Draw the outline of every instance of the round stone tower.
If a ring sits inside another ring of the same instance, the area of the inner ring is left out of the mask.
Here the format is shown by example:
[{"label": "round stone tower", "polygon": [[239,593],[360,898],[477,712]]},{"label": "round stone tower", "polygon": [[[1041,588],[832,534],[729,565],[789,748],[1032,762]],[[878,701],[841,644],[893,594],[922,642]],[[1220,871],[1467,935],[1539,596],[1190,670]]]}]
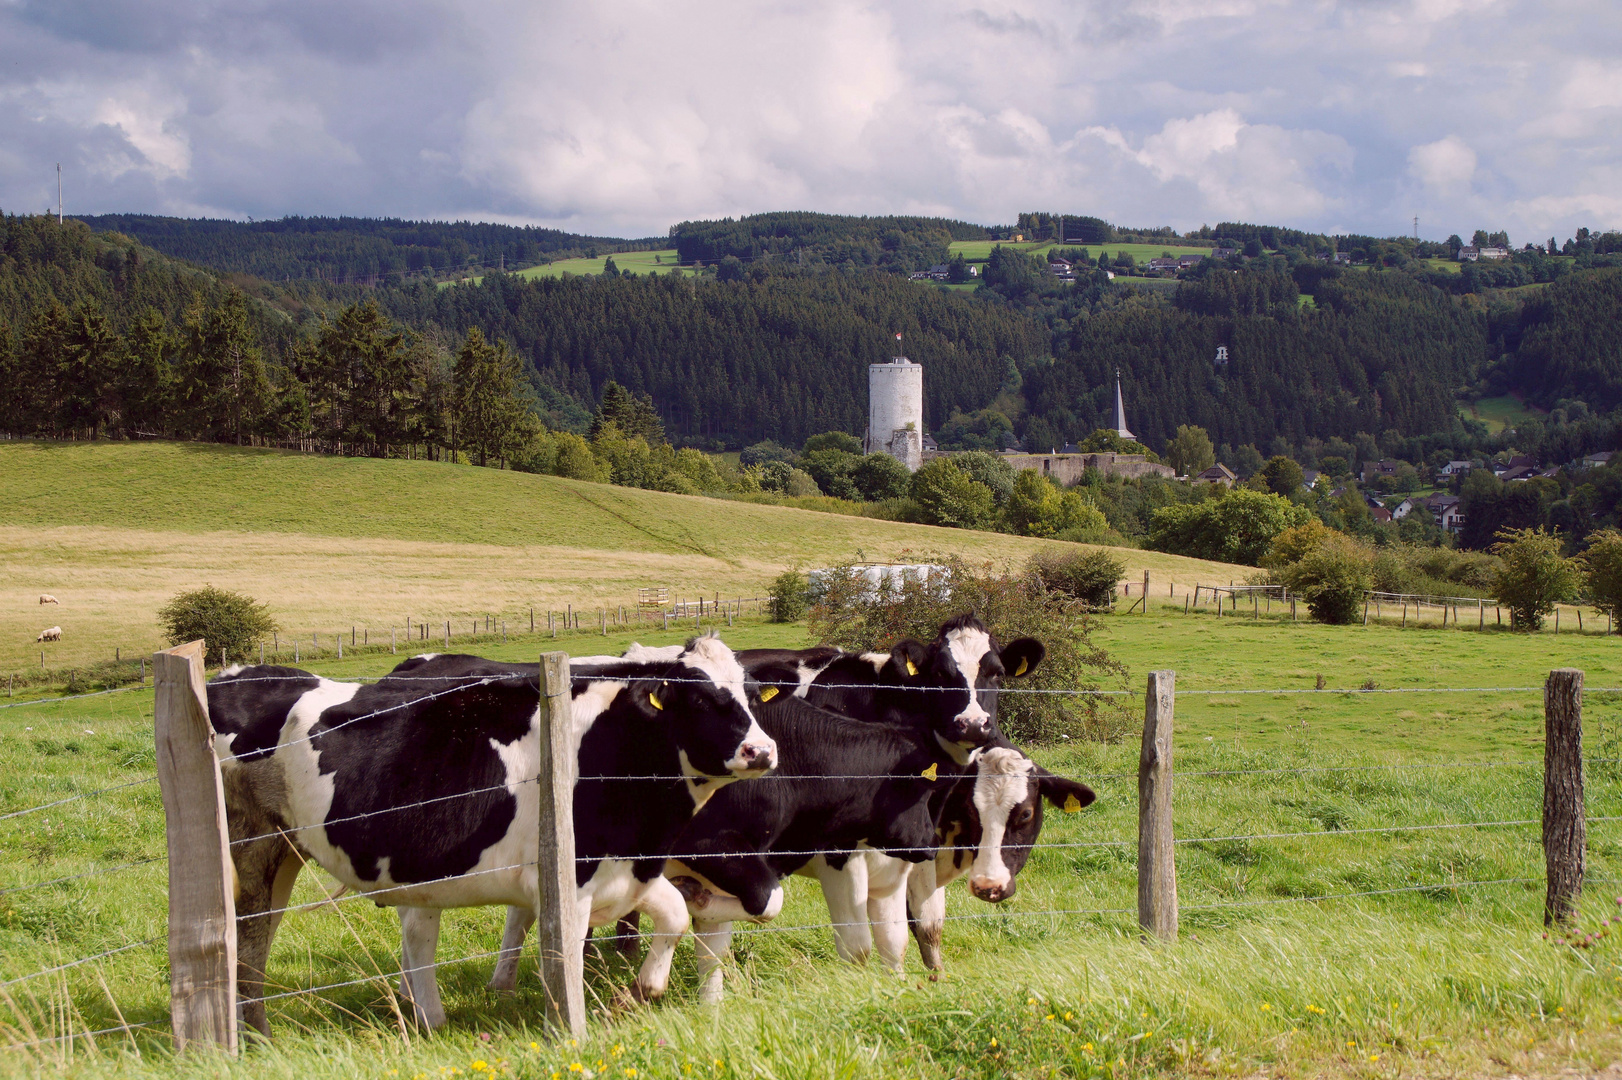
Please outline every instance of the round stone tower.
[{"label": "round stone tower", "polygon": [[870,419],[864,446],[867,452],[885,452],[898,459],[911,470],[916,471],[922,463],[923,412],[922,367],[903,357],[896,357],[892,362],[869,365]]}]

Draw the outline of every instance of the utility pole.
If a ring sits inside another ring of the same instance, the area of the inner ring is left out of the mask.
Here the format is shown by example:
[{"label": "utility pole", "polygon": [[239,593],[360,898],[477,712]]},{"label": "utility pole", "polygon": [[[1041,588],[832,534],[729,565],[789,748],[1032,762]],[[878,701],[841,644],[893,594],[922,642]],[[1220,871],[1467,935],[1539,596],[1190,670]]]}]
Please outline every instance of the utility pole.
[{"label": "utility pole", "polygon": [[62,186],[62,179],[61,164],[57,162],[56,167],[58,182],[58,222],[60,226],[63,221]]},{"label": "utility pole", "polygon": [[1413,220],[1414,238],[1417,242],[1418,238],[1418,230],[1417,232],[1418,221],[1417,214]]}]

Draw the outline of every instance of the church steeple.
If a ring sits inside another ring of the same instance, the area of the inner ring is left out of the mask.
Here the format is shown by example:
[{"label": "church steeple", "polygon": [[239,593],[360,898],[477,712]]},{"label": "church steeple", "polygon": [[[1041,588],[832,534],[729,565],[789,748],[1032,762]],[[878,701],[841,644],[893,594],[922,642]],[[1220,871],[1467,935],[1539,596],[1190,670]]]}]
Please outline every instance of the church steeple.
[{"label": "church steeple", "polygon": [[1125,418],[1119,371],[1116,370],[1116,389],[1113,426],[1114,430],[1121,438],[1135,440],[1135,436],[1127,427]]}]

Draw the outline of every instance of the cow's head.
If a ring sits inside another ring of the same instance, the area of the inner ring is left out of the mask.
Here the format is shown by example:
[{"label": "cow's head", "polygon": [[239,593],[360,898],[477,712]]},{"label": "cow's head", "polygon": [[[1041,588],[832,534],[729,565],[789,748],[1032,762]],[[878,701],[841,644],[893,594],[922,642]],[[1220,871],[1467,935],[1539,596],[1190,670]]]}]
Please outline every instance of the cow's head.
[{"label": "cow's head", "polygon": [[1097,796],[1087,785],[1051,774],[1016,749],[993,746],[977,758],[971,796],[957,814],[948,813],[947,817],[957,817],[959,858],[968,854],[960,849],[973,846],[973,858],[969,873],[969,889],[977,898],[994,904],[1011,898],[1016,890],[1015,881],[1042,829],[1043,798],[1071,813],[1091,804]]},{"label": "cow's head", "polygon": [[777,749],[774,740],[761,729],[750,709],[750,684],[734,653],[712,634],[691,639],[661,678],[643,679],[633,685],[633,701],[646,717],[664,724],[678,750],[684,774],[691,779],[729,780],[761,776],[777,765]]},{"label": "cow's head", "polygon": [[943,624],[936,639],[927,646],[912,640],[901,641],[892,648],[889,674],[903,686],[923,690],[917,707],[927,712],[931,727],[947,751],[961,764],[966,764],[975,750],[988,744],[999,735],[996,722],[998,690],[1003,676],[1023,677],[1035,670],[1045,656],[1045,647],[1037,639],[1025,637],[1000,647],[985,624],[970,612]]}]

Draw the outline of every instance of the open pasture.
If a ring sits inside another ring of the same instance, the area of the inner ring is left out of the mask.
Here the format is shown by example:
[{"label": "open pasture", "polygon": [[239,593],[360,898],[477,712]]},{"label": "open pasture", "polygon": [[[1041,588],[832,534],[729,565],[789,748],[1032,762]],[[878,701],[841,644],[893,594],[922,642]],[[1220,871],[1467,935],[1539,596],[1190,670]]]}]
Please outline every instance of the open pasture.
[{"label": "open pasture", "polygon": [[667,274],[677,267],[678,254],[675,248],[653,251],[616,252],[606,257],[567,259],[523,269],[516,272],[517,276],[525,278],[555,277],[567,273],[578,275],[597,275],[603,272],[607,258],[612,258],[619,270],[641,275],[652,273]]},{"label": "open pasture", "polygon": [[1479,399],[1463,407],[1468,415],[1485,423],[1491,433],[1497,434],[1506,427],[1540,415],[1542,411],[1528,406],[1514,395],[1504,395],[1497,397]]},{"label": "open pasture", "polygon": [[[634,605],[639,585],[666,585],[673,596],[757,596],[788,564],[826,565],[864,551],[866,558],[915,560],[930,551],[1017,562],[1051,542],[991,533],[946,529],[429,462],[320,457],[280,451],[169,443],[109,444],[0,443],[0,660],[0,674],[39,668],[42,647],[50,669],[89,664],[160,648],[155,610],[178,591],[208,583],[245,592],[268,604],[286,633],[306,640],[357,626],[383,636],[406,620],[461,624],[488,613],[527,623],[529,609]],[[1243,569],[1150,552],[1122,551],[1134,576],[1149,568],[1156,582],[1229,581]],[[64,627],[63,641],[40,647],[34,637],[51,624]],[[61,606],[39,607],[42,592],[58,596]]]},{"label": "open pasture", "polygon": [[[727,1003],[718,1012],[696,1003],[690,942],[679,949],[672,995],[652,1007],[615,1011],[608,1003],[629,969],[607,949],[588,965],[588,996],[602,1011],[581,1045],[554,1045],[535,1027],[542,1003],[529,959],[515,999],[484,990],[500,931],[499,911],[447,915],[439,971],[451,1019],[447,1031],[423,1037],[401,1021],[385,974],[397,968],[398,924],[392,913],[353,898],[288,915],[272,958],[274,1046],[248,1048],[240,1063],[180,1066],[214,1075],[539,1076],[1129,1076],[1158,1074],[1393,1077],[1598,1069],[1622,1055],[1622,947],[1611,937],[1582,952],[1543,940],[1538,812],[1541,788],[1541,680],[1551,666],[1585,667],[1590,844],[1585,930],[1616,910],[1622,843],[1622,817],[1622,693],[1622,656],[1614,639],[1307,626],[1153,613],[1097,619],[1093,639],[1129,665],[1134,687],[1150,668],[1178,671],[1175,804],[1183,938],[1176,946],[1145,946],[1134,931],[1136,741],[1037,748],[1039,761],[1092,783],[1100,802],[1076,816],[1053,812],[1013,899],[994,908],[951,890],[944,974],[932,980],[911,954],[902,978],[836,960],[816,886],[796,878],[777,924],[738,935]],[[0,1023],[8,1044],[127,1023],[157,1026],[72,1045],[45,1043],[0,1054],[0,1071],[62,1070],[79,1075],[170,1075],[163,945],[164,863],[162,817],[154,784],[139,784],[0,823],[0,890],[0,917],[0,981],[134,942],[152,941],[57,974],[2,988]],[[142,779],[153,771],[150,691],[0,711],[0,813]],[[1380,689],[1524,687],[1450,694],[1245,694],[1238,691],[1311,689],[1320,674],[1332,692],[1375,682]],[[803,643],[803,627],[750,624],[730,633],[735,646]],[[306,665],[339,678],[381,673],[391,658],[372,656]],[[480,655],[525,660],[550,642],[480,642]],[[575,652],[623,648],[629,635],[564,641]],[[322,881],[307,873],[293,902],[320,902]],[[133,863],[115,872],[34,888],[25,886]],[[677,632],[637,634],[648,645],[678,640]]]}]

